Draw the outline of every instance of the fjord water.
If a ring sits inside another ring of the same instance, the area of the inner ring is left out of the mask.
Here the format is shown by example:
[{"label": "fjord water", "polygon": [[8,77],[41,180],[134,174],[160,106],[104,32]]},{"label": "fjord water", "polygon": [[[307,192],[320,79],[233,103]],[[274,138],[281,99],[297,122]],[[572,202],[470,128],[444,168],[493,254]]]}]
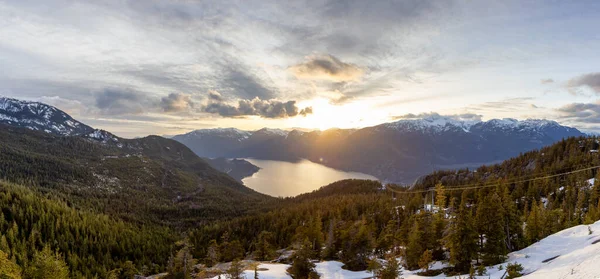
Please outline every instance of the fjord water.
[{"label": "fjord water", "polygon": [[360,179],[377,180],[377,178],[367,174],[356,172],[347,172],[327,167],[323,165],[304,159],[297,162],[290,162],[270,160],[246,159],[244,159],[261,168],[257,173],[250,177],[245,178],[241,181],[248,187],[265,194],[277,197],[287,197],[309,192],[339,180],[355,178]]}]

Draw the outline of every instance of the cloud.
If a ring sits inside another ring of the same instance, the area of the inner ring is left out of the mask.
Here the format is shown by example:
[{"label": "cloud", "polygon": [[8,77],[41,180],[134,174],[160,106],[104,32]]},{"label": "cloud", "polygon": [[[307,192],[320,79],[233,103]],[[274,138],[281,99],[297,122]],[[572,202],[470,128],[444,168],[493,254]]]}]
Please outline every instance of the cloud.
[{"label": "cloud", "polygon": [[357,80],[364,74],[363,70],[354,64],[346,63],[331,55],[322,55],[318,56],[314,56],[308,57],[307,61],[301,63],[288,68],[297,78],[303,79],[326,80],[336,82],[353,81]]},{"label": "cloud", "polygon": [[312,107],[308,107],[300,110],[296,105],[296,101],[291,101],[283,102],[276,100],[262,100],[258,98],[250,99],[252,100],[242,99],[238,100],[237,105],[232,105],[226,102],[225,101],[221,94],[215,91],[210,91],[207,104],[203,108],[203,112],[218,114],[224,117],[239,117],[255,115],[265,118],[283,118],[292,117],[300,115],[305,116],[312,113]]},{"label": "cloud", "polygon": [[600,100],[595,103],[574,103],[568,104],[557,109],[560,115],[560,118],[566,120],[570,122],[589,123],[600,123]]},{"label": "cloud", "polygon": [[547,84],[554,83],[554,79],[549,78],[547,79],[541,79],[540,82],[542,84]]},{"label": "cloud", "polygon": [[194,103],[191,99],[190,95],[186,94],[178,93],[172,93],[167,96],[162,98],[160,105],[164,112],[179,112],[187,110],[194,107]]},{"label": "cloud", "polygon": [[144,112],[145,108],[147,108],[150,100],[141,93],[131,89],[111,88],[106,88],[95,94],[96,102],[96,106],[102,114],[106,114],[109,115],[114,114],[118,115],[123,114],[136,114]]},{"label": "cloud", "polygon": [[580,87],[587,87],[594,91],[596,94],[600,94],[600,73],[591,73],[589,74],[583,75],[572,79],[568,81],[567,85],[570,91],[574,94],[578,93],[576,90]]},{"label": "cloud", "polygon": [[508,98],[503,100],[486,102],[479,104],[475,104],[467,106],[466,109],[468,111],[483,112],[506,113],[514,113],[526,111],[535,108],[531,103],[535,98],[529,97],[521,97],[519,98]]},{"label": "cloud", "polygon": [[433,119],[446,118],[455,120],[460,121],[482,121],[482,115],[470,113],[461,114],[445,115],[441,115],[435,112],[431,112],[427,113],[411,114],[413,113],[397,116],[392,116],[392,120],[398,120],[421,119]]},{"label": "cloud", "polygon": [[81,102],[77,100],[73,100],[56,96],[42,96],[34,100],[40,102],[59,108],[72,116],[78,116],[83,114],[87,112],[86,106],[81,103]]},{"label": "cloud", "polygon": [[231,68],[226,69],[221,79],[219,79],[219,91],[237,96],[241,98],[251,99],[255,98],[266,99],[270,99],[275,97],[276,93],[275,89],[267,87],[262,80],[248,70],[241,66],[237,69]]}]

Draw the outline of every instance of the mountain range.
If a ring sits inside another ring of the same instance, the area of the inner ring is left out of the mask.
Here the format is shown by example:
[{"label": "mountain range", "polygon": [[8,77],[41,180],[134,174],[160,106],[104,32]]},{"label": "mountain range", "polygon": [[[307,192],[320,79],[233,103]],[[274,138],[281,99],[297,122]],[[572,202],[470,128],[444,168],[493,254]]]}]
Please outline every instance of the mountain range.
[{"label": "mountain range", "polygon": [[[425,118],[403,120],[360,129],[332,129],[324,131],[289,131],[265,128],[255,131],[245,131],[233,128],[202,129],[171,137],[177,141],[183,143],[214,168],[229,174],[239,181],[257,171],[256,167],[243,161],[226,160],[221,158],[252,158],[289,161],[295,161],[303,158],[337,169],[367,173],[387,182],[410,184],[420,177],[435,170],[474,167],[498,162],[556,142],[564,138],[585,135],[577,129],[561,125],[555,121],[530,119],[521,121],[513,119],[494,119],[487,121],[464,121],[433,114]],[[95,129],[78,121],[59,109],[39,102],[30,102],[7,98],[0,98],[0,123],[17,127],[23,127],[35,131],[41,131],[58,136],[76,136],[122,148],[125,142],[131,144],[131,140],[122,139],[106,131]]]},{"label": "mountain range", "polygon": [[404,119],[398,121],[360,129],[332,129],[324,131],[305,132],[297,130],[288,131],[264,128],[256,131],[245,131],[233,128],[202,129],[171,137],[186,145],[197,154],[204,157],[251,158],[291,161],[305,158],[337,169],[367,173],[387,182],[411,184],[419,177],[435,170],[471,167],[500,162],[524,152],[540,148],[554,143],[564,138],[586,135],[575,128],[564,126],[554,121],[533,119],[519,121],[514,119],[494,119],[487,121],[463,121],[438,115],[433,115],[420,119]]}]

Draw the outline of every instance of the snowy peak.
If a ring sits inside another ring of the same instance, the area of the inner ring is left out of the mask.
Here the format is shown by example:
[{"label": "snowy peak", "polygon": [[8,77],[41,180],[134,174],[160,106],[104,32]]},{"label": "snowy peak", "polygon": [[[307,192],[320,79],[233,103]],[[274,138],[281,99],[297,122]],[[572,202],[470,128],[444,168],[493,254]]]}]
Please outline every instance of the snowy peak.
[{"label": "snowy peak", "polygon": [[53,134],[62,136],[83,135],[93,132],[92,128],[74,119],[64,112],[54,107],[42,103],[36,102],[25,101],[4,97],[0,97],[0,123],[14,126],[27,128],[31,130],[42,131]]},{"label": "snowy peak", "polygon": [[262,134],[272,136],[278,136],[285,137],[287,136],[289,132],[284,130],[278,129],[267,128],[265,127],[253,133],[254,135],[258,134]]},{"label": "snowy peak", "polygon": [[381,126],[388,128],[399,130],[424,130],[445,131],[449,130],[453,128],[459,128],[467,132],[468,132],[471,126],[479,122],[475,120],[468,120],[458,119],[453,117],[443,116],[436,114],[421,118],[408,118],[404,119],[394,122],[382,124]]},{"label": "snowy peak", "polygon": [[465,132],[471,132],[474,130],[500,130],[504,131],[513,130],[539,132],[543,132],[546,130],[558,130],[562,129],[571,132],[578,132],[578,129],[563,126],[555,121],[542,119],[537,119],[517,120],[512,118],[494,119],[486,121],[467,119],[462,119],[451,116],[443,116],[435,114],[422,118],[407,118],[394,122],[382,124],[376,127],[380,127],[402,131],[419,131],[440,132],[449,131],[455,129],[459,129]]},{"label": "snowy peak", "polygon": [[211,129],[201,129],[193,131],[183,135],[179,135],[174,137],[183,138],[195,138],[199,139],[209,137],[214,137],[232,139],[240,141],[245,140],[253,134],[250,132],[241,130],[234,128],[213,128]]}]

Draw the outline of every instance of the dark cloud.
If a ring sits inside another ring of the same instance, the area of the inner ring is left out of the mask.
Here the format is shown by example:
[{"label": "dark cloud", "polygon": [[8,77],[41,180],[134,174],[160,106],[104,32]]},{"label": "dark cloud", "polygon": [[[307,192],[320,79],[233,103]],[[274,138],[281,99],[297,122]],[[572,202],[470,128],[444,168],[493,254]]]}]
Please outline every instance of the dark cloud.
[{"label": "dark cloud", "polygon": [[316,79],[327,80],[336,82],[351,81],[356,80],[363,75],[363,70],[354,64],[346,63],[331,55],[322,55],[316,56],[309,57],[307,61],[290,67],[290,71],[298,78],[305,79]]},{"label": "dark cloud", "polygon": [[439,118],[447,118],[460,121],[482,121],[482,115],[470,113],[461,114],[447,115],[441,115],[435,112],[431,112],[429,113],[424,113],[414,114],[410,113],[408,114],[397,116],[392,116],[393,121],[394,120],[419,119],[430,118],[436,119]]},{"label": "dark cloud", "polygon": [[160,105],[164,112],[178,112],[185,111],[189,109],[194,107],[194,103],[191,99],[190,95],[179,93],[172,93],[167,96],[162,98]]},{"label": "dark cloud", "polygon": [[592,73],[584,75],[572,79],[570,79],[567,85],[573,94],[577,93],[576,89],[583,86],[588,87],[596,93],[596,94],[600,94],[600,73]]},{"label": "dark cloud", "polygon": [[600,101],[594,103],[572,103],[561,107],[556,110],[560,113],[561,118],[570,122],[589,123],[600,123]]},{"label": "dark cloud", "polygon": [[217,80],[218,84],[218,90],[229,96],[230,95],[236,96],[243,99],[252,99],[256,98],[265,99],[270,99],[275,98],[278,92],[272,87],[265,85],[265,82],[250,70],[240,64],[235,67],[228,67],[223,70],[222,76]]},{"label": "dark cloud", "polygon": [[114,115],[115,114],[133,114],[142,113],[145,107],[148,107],[149,100],[141,93],[131,89],[111,88],[107,88],[95,94],[96,102],[96,107],[104,114]]},{"label": "dark cloud", "polygon": [[554,80],[550,78],[546,79],[541,79],[540,82],[542,84],[547,84],[554,83]]},{"label": "dark cloud", "polygon": [[296,101],[291,101],[283,102],[275,100],[262,100],[258,98],[250,99],[252,100],[242,99],[238,100],[237,105],[231,105],[225,102],[223,98],[218,92],[212,91],[209,95],[207,104],[204,106],[203,111],[210,113],[218,114],[224,117],[239,117],[255,115],[266,118],[283,118],[292,117],[300,115],[305,116],[312,113],[312,108],[308,107],[300,110],[296,105]]}]

